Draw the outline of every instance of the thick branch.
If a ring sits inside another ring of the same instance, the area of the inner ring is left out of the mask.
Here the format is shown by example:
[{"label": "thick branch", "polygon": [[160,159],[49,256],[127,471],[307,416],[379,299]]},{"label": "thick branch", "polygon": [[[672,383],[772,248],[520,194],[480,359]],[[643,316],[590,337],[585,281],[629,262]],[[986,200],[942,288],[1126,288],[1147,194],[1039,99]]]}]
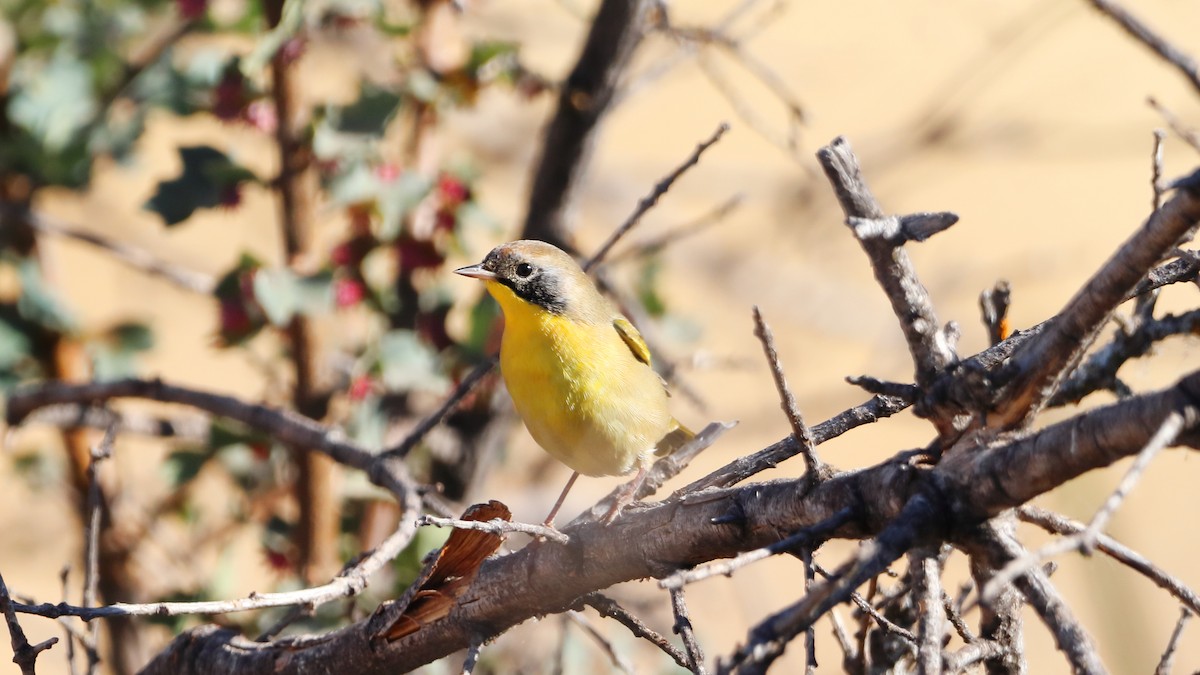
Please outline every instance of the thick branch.
[{"label": "thick branch", "polygon": [[998,411],[988,417],[988,424],[994,428],[1011,428],[1023,426],[1045,403],[1054,392],[1060,379],[1071,370],[1115,308],[1150,270],[1189,233],[1193,231],[1200,219],[1200,170],[1177,184],[1176,194],[1146,221],[1071,299],[1046,330],[1019,350],[1006,368],[1005,378],[1008,384]]}]

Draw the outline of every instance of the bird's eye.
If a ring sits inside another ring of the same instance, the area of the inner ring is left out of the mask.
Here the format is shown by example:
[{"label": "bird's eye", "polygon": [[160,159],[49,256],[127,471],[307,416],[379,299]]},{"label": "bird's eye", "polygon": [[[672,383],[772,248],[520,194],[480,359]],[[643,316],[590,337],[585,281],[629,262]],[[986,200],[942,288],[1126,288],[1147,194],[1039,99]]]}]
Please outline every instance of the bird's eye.
[{"label": "bird's eye", "polygon": [[526,263],[520,263],[515,267],[515,272],[518,277],[524,278],[528,278],[533,272],[533,268],[530,264]]}]

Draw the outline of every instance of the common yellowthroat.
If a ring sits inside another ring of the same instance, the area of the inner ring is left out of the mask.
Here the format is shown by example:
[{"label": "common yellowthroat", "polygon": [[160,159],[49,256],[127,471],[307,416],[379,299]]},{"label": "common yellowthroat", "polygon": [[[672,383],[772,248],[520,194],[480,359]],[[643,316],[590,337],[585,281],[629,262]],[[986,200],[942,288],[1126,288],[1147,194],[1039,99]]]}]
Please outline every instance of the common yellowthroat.
[{"label": "common yellowthroat", "polygon": [[506,317],[500,353],[501,373],[517,410],[534,440],[548,453],[575,471],[545,522],[549,526],[579,474],[595,476],[636,474],[604,519],[610,522],[633,497],[654,457],[671,453],[694,436],[669,413],[666,385],[652,368],[649,349],[636,328],[604,297],[574,259],[556,247],[540,241],[524,240],[502,244],[491,251],[481,263],[456,270],[457,274],[482,280]]}]

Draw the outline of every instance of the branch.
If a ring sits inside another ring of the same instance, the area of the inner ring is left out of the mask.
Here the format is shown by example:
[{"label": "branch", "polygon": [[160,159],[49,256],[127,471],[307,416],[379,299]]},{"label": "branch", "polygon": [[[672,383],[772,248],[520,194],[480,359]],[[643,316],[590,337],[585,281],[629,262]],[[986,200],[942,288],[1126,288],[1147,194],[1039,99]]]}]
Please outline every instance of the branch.
[{"label": "branch", "polygon": [[675,617],[673,632],[680,635],[685,646],[687,662],[683,665],[689,669],[694,675],[706,675],[706,671],[703,665],[704,659],[703,652],[696,638],[683,595],[683,589],[671,589],[670,594],[673,613]]},{"label": "branch", "polygon": [[421,515],[417,521],[417,526],[427,526],[446,527],[503,534],[514,532],[518,532],[546,539],[561,544],[569,543],[569,537],[551,527],[509,521],[499,518],[483,522],[479,521],[437,517],[428,515]]},{"label": "branch", "polygon": [[[1046,573],[1040,568],[1035,568],[1026,575],[1016,580],[1017,587],[1054,636],[1058,649],[1064,653],[1071,665],[1074,672],[1081,675],[1097,675],[1106,672],[1091,639],[1073,616],[1068,606],[1050,583]],[[977,556],[993,568],[1002,568],[1026,553],[1012,533],[1011,526],[1006,525],[984,524],[968,542],[968,551],[973,557]]]},{"label": "branch", "polygon": [[9,632],[13,654],[13,662],[19,666],[23,675],[35,675],[36,660],[39,654],[48,649],[58,642],[58,637],[52,637],[36,645],[31,645],[17,619],[16,614],[8,589],[0,574],[0,610],[4,615]]},{"label": "branch", "polygon": [[[1182,581],[1166,572],[1145,557],[1102,533],[1096,540],[1097,549],[1146,577],[1165,590],[1195,613],[1200,614],[1200,596]],[[1041,508],[1027,505],[1017,511],[1018,517],[1023,521],[1036,525],[1049,532],[1061,535],[1074,535],[1085,531],[1087,526]]]},{"label": "branch", "polygon": [[652,3],[648,0],[603,0],[598,9],[580,57],[560,90],[556,113],[546,129],[541,145],[542,151],[533,180],[522,234],[523,238],[544,240],[566,250],[571,250],[564,214],[570,204],[597,127],[610,106],[622,74],[645,33],[645,16]]},{"label": "branch", "polygon": [[1169,675],[1173,664],[1173,658],[1184,628],[1189,619],[1192,617],[1192,612],[1184,607],[1181,611],[1180,617],[1156,668],[1154,675]]},{"label": "branch", "polygon": [[[570,544],[530,546],[515,553],[485,561],[473,583],[447,617],[388,645],[373,645],[364,622],[314,641],[259,644],[208,627],[182,633],[146,672],[205,673],[209,672],[290,673],[335,669],[366,673],[407,671],[470,645],[473,634],[483,626],[490,637],[533,617],[567,610],[585,594],[631,579],[666,577],[679,569],[771,544],[781,531],[799,531],[849,507],[859,516],[834,533],[840,537],[864,537],[879,533],[857,562],[837,572],[835,581],[816,586],[801,604],[771,622],[782,635],[802,630],[920,540],[963,530],[1014,505],[1012,499],[1026,500],[1084,472],[1138,452],[1155,429],[1143,430],[1146,419],[1162,419],[1171,410],[1180,411],[1190,432],[1200,423],[1200,372],[1163,391],[1134,397],[1048,428],[1028,438],[970,453],[952,454],[931,470],[896,460],[851,473],[839,474],[807,490],[800,479],[704,491],[631,510],[609,527],[587,521],[565,528]],[[928,479],[935,479],[942,493],[962,492],[936,504],[919,494]],[[1020,490],[1009,485],[1004,468],[1025,467],[1033,478]],[[935,476],[955,458],[967,482],[959,483]],[[1071,436],[1062,427],[1075,427],[1076,452],[1062,454],[1063,441]],[[961,507],[974,492],[983,492],[977,508]],[[738,515],[737,523],[724,524],[731,514]],[[286,662],[275,660],[286,650]]]},{"label": "branch", "polygon": [[806,472],[816,480],[821,480],[829,474],[829,470],[815,453],[815,443],[811,429],[805,424],[794,396],[787,383],[777,352],[773,334],[763,318],[758,307],[754,305],[753,312],[755,327],[755,335],[760,341],[769,364],[773,378],[780,400],[780,405],[787,418],[792,429],[792,437],[799,443],[806,466]]},{"label": "branch", "polygon": [[371,481],[396,495],[398,501],[407,507],[416,503],[414,484],[403,464],[375,454],[365,448],[345,439],[343,434],[295,412],[261,405],[248,404],[236,398],[168,384],[159,379],[147,380],[129,379],[73,385],[61,382],[47,382],[18,388],[9,397],[6,409],[6,421],[10,427],[18,425],[36,410],[52,405],[75,404],[97,405],[118,398],[136,398],[185,405],[236,421],[267,434],[287,445],[311,448],[327,455],[339,463],[363,471]]},{"label": "branch", "polygon": [[996,412],[988,415],[988,424],[993,428],[1015,428],[1023,426],[1053,394],[1060,379],[1072,369],[1115,308],[1150,270],[1187,235],[1194,230],[1200,218],[1200,170],[1174,184],[1176,194],[1146,221],[1071,299],[1049,327],[1017,352],[1003,374],[1006,386]]},{"label": "branch", "polygon": [[1200,71],[1195,60],[1189,55],[1173,46],[1149,27],[1131,14],[1122,6],[1111,0],[1089,0],[1095,8],[1115,21],[1128,34],[1153,51],[1164,60],[1177,68],[1199,93],[1200,91]]},{"label": "branch", "polygon": [[936,548],[931,547],[910,552],[910,569],[913,591],[919,617],[917,664],[917,672],[923,675],[939,675],[943,670],[942,650],[943,639],[945,632],[946,616],[942,601],[941,568]]},{"label": "branch", "polygon": [[591,257],[583,264],[583,270],[588,273],[608,254],[614,245],[638,223],[643,215],[656,205],[658,201],[686,171],[696,165],[705,151],[720,140],[730,127],[725,123],[721,123],[710,137],[698,144],[689,157],[655,185],[651,192],[640,200],[632,214],[616,229],[610,234],[608,238]]},{"label": "branch", "polygon": [[[929,384],[940,370],[957,360],[953,350],[947,345],[927,291],[917,277],[907,253],[888,234],[892,229],[857,226],[864,221],[881,221],[886,217],[861,175],[858,162],[845,138],[839,137],[818,152],[817,157],[833,187],[851,228],[869,259],[876,278],[890,301],[893,311],[899,320],[915,367],[915,381],[923,387]],[[900,221],[894,221],[898,231]]]},{"label": "branch", "polygon": [[50,618],[76,616],[88,621],[119,616],[151,616],[214,615],[274,607],[305,605],[317,606],[334,600],[357,596],[367,587],[369,578],[403,551],[416,533],[415,510],[408,509],[398,528],[373,551],[337,575],[327,584],[295,591],[272,593],[251,593],[248,597],[231,600],[188,602],[167,602],[138,604],[120,603],[99,607],[76,607],[65,603],[53,604],[45,603],[37,605],[15,604],[16,611]]},{"label": "branch", "polygon": [[670,657],[681,667],[687,669],[693,669],[688,655],[675,648],[666,638],[650,628],[634,615],[623,608],[615,601],[599,592],[586,595],[581,599],[581,603],[593,607],[601,616],[614,619],[623,625],[636,637],[644,639],[650,642]]},{"label": "branch", "polygon": [[41,233],[54,235],[88,244],[112,255],[112,257],[134,269],[165,280],[181,288],[202,295],[211,295],[216,285],[216,280],[210,275],[184,268],[179,263],[160,260],[146,250],[115,240],[109,239],[102,235],[84,230],[44,213],[36,212],[28,212],[25,217],[30,226]]}]

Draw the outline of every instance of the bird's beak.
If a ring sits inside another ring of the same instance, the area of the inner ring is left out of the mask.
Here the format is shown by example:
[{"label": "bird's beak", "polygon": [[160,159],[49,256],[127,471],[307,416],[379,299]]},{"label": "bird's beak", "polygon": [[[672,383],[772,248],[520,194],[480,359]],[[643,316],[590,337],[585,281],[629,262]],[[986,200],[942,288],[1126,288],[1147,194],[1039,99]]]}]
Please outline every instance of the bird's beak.
[{"label": "bird's beak", "polygon": [[483,268],[481,263],[480,264],[464,267],[455,270],[455,273],[467,277],[485,280],[494,280],[497,278],[496,274]]}]

